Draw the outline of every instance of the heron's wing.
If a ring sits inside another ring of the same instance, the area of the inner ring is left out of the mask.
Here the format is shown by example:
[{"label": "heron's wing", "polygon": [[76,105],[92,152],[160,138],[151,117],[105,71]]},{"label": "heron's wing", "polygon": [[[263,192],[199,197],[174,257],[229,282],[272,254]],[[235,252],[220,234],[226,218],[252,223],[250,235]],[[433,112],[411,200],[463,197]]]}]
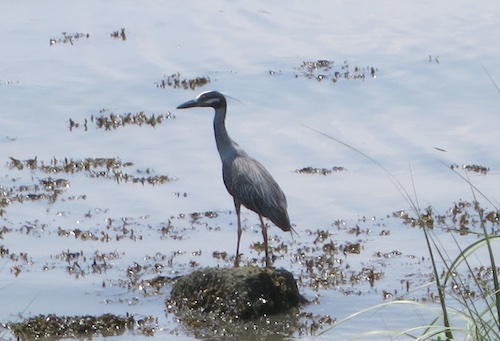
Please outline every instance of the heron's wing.
[{"label": "heron's wing", "polygon": [[269,219],[280,228],[288,232],[291,228],[287,212],[287,203],[285,195],[277,183],[263,165],[256,160],[247,155],[238,155],[229,165],[223,165],[223,172],[224,182],[229,193],[234,197],[235,201],[240,203],[249,209]]}]

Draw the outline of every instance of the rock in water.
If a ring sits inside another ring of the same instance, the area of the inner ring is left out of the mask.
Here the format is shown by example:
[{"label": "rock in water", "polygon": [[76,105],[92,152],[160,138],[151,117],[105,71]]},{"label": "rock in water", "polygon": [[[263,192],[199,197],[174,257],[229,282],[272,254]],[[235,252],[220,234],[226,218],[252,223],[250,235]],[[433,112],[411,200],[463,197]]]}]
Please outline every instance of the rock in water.
[{"label": "rock in water", "polygon": [[177,313],[188,314],[191,318],[198,311],[203,319],[210,319],[209,314],[225,318],[229,321],[241,319],[245,320],[288,311],[306,301],[299,293],[295,279],[291,273],[283,269],[271,269],[252,267],[240,267],[238,268],[206,268],[198,270],[181,278],[174,284],[168,306]]}]

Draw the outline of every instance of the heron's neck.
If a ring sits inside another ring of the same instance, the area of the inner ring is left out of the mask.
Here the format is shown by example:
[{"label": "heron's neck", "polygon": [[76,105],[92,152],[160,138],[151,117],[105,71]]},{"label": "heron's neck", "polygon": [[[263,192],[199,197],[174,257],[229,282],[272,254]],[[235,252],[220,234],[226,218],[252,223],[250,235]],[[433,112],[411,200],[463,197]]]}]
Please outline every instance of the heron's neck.
[{"label": "heron's neck", "polygon": [[226,106],[222,106],[222,107],[215,109],[214,126],[214,130],[216,143],[219,154],[223,163],[229,162],[237,155],[239,150],[238,146],[229,136],[226,129],[225,124],[226,110]]}]

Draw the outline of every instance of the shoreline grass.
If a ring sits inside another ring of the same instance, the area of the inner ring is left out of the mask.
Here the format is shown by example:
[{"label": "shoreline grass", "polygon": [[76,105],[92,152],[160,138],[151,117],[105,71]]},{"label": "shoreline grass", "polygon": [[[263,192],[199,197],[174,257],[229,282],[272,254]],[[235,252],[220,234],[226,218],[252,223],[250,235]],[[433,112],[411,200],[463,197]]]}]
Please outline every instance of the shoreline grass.
[{"label": "shoreline grass", "polygon": [[[416,290],[421,290],[425,287],[435,286],[440,310],[435,310],[425,304],[404,298],[407,294],[392,301],[379,304],[354,313],[340,320],[334,325],[323,331],[320,335],[330,333],[336,328],[374,310],[393,307],[401,304],[413,308],[423,308],[436,317],[427,324],[417,325],[409,329],[400,331],[394,330],[374,330],[353,336],[352,340],[383,335],[393,339],[401,337],[411,338],[417,340],[455,340],[459,334],[463,339],[480,340],[500,340],[500,287],[498,279],[498,271],[493,250],[492,243],[500,240],[500,236],[490,235],[487,229],[484,211],[479,202],[477,196],[483,197],[496,211],[496,216],[500,215],[498,208],[470,181],[467,171],[465,177],[452,167],[448,167],[465,182],[470,188],[473,200],[473,209],[477,214],[480,225],[480,232],[474,232],[480,239],[462,249],[455,235],[451,234],[460,253],[455,258],[451,258],[433,230],[440,227],[449,231],[458,230],[432,218],[432,208],[427,208],[425,215],[419,205],[416,185],[410,168],[414,199],[395,176],[380,163],[368,155],[356,148],[325,133],[311,127],[303,125],[308,128],[347,147],[371,161],[380,168],[388,175],[389,179],[409,205],[417,218],[411,218],[423,232],[432,266],[433,280]],[[492,287],[476,277],[471,258],[475,257],[476,251],[486,249],[488,257],[486,266],[491,274],[490,279],[493,283]],[[471,277],[475,289],[479,291],[479,296],[470,288]],[[457,318],[465,322],[464,328],[458,324]],[[460,267],[465,267],[465,274],[461,275]],[[452,303],[457,304],[461,309],[454,309]],[[444,266],[444,270],[439,269]]]}]

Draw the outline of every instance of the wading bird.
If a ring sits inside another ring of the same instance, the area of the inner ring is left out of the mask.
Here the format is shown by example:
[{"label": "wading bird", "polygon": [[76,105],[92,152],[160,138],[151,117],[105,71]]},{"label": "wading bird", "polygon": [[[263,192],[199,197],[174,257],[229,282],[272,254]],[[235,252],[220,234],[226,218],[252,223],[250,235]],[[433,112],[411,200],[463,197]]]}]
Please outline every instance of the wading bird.
[{"label": "wading bird", "polygon": [[236,256],[234,266],[239,267],[239,249],[242,230],[240,212],[241,204],[259,215],[264,243],[266,267],[271,267],[269,255],[267,229],[262,217],[270,219],[273,223],[284,231],[295,232],[290,223],[287,211],[287,203],[285,195],[277,183],[263,165],[249,155],[235,142],[229,136],[226,130],[225,123],[227,104],[225,97],[217,91],[208,91],[202,93],[195,99],[179,105],[176,109],[182,109],[196,107],[210,107],[215,109],[214,123],[215,140],[222,163],[223,180],[228,192],[233,196],[238,226]]}]

